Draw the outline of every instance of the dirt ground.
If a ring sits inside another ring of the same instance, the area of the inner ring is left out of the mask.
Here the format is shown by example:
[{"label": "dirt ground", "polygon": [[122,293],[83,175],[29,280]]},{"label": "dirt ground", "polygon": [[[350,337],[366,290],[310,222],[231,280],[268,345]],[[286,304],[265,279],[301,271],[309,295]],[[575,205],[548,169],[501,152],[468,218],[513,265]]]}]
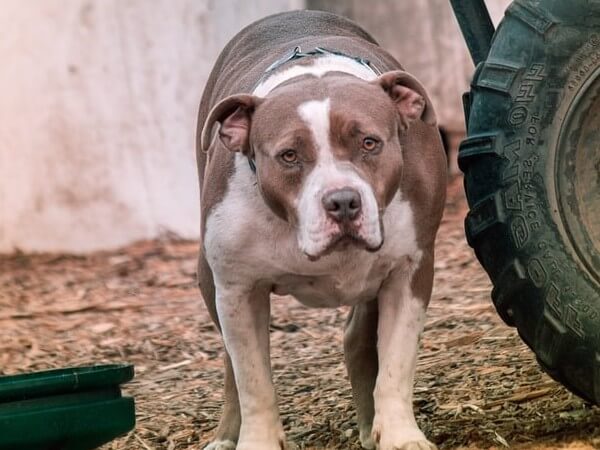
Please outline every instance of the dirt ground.
[{"label": "dirt ground", "polygon": [[[142,242],[114,252],[99,253],[83,257],[63,255],[17,255],[0,258],[0,373],[8,374],[67,366],[121,362],[135,363],[136,379],[123,387],[126,394],[134,396],[137,404],[137,426],[134,432],[107,445],[102,449],[167,450],[200,449],[209,441],[220,414],[222,386],[222,343],[204,308],[195,285],[196,243],[166,238],[158,241]],[[600,447],[600,410],[575,397],[540,371],[531,352],[522,344],[515,331],[502,324],[490,301],[490,283],[465,242],[462,223],[466,209],[459,178],[449,186],[449,200],[438,240],[435,287],[419,359],[414,405],[420,427],[441,448],[591,449]],[[274,372],[284,426],[294,449],[359,449],[354,408],[342,357],[342,331],[346,310],[310,310],[285,297],[274,300],[271,333]]]}]

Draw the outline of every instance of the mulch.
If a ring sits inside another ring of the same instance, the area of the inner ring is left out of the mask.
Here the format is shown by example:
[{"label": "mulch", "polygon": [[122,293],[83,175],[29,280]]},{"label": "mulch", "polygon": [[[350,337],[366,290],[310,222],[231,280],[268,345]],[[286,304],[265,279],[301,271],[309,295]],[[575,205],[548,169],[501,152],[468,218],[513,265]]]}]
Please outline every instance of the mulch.
[{"label": "mulch", "polygon": [[[49,254],[29,255],[21,253],[0,257],[0,373],[9,374],[69,366],[121,362],[135,363],[137,377],[123,389],[137,400],[137,425],[135,431],[104,446],[103,449],[166,450],[200,449],[209,441],[220,415],[222,388],[222,343],[203,305],[194,281],[197,243],[169,238],[142,242],[114,251],[81,256]],[[490,299],[491,284],[464,240],[462,223],[466,209],[459,178],[449,186],[449,200],[438,238],[435,287],[419,357],[414,403],[418,422],[426,434],[443,449],[468,448],[569,449],[600,449],[600,410],[582,401],[545,375],[514,329],[507,327],[496,314]],[[289,298],[274,299],[271,330],[273,368],[284,426],[294,449],[360,449],[350,388],[343,363],[342,332],[346,309],[307,309]]]}]

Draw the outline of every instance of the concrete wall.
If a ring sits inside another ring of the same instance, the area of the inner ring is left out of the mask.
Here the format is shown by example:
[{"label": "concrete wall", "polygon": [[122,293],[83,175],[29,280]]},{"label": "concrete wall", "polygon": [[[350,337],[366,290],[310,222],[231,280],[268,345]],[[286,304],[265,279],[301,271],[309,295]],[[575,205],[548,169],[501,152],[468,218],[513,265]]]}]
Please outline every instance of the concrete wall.
[{"label": "concrete wall", "polygon": [[126,0],[49,0],[39,1],[1,0],[0,5],[0,214],[0,252],[9,252],[17,248],[26,251],[58,251],[81,252],[118,246],[138,239],[154,237],[168,230],[185,237],[198,237],[199,214],[194,149],[196,111],[203,85],[220,48],[242,27],[263,15],[304,6],[301,0]]}]

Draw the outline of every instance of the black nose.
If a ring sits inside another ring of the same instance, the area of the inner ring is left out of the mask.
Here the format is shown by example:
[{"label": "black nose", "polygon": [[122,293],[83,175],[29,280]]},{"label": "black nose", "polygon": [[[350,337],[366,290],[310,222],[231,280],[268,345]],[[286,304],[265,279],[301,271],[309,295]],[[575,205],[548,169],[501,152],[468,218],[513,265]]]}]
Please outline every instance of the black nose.
[{"label": "black nose", "polygon": [[323,196],[322,201],[323,205],[328,216],[337,222],[341,222],[354,220],[357,217],[361,210],[361,199],[360,195],[356,190],[349,188],[344,188],[330,192]]}]

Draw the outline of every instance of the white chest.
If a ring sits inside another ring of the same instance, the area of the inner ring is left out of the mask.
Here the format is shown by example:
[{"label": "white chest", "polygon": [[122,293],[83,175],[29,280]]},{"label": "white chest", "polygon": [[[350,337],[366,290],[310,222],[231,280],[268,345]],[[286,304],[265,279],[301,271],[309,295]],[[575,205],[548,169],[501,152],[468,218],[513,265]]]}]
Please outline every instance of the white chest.
[{"label": "white chest", "polygon": [[344,305],[354,305],[361,302],[373,300],[394,264],[389,258],[381,258],[376,255],[365,255],[363,250],[357,251],[341,252],[333,257],[339,260],[330,266],[327,273],[312,275],[301,275],[290,273],[276,276],[274,282],[274,293],[281,295],[291,295],[305,305],[315,307],[336,307]]}]

